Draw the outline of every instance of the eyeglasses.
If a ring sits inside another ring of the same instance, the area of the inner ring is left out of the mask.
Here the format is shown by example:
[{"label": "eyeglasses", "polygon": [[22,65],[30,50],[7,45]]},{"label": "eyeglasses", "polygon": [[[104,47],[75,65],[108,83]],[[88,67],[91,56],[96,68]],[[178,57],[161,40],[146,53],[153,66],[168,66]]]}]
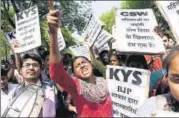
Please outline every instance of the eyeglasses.
[{"label": "eyeglasses", "polygon": [[22,66],[22,67],[26,68],[30,68],[32,66],[34,68],[39,68],[40,67],[38,63],[31,63],[33,64],[28,63]]},{"label": "eyeglasses", "polygon": [[169,75],[170,80],[174,82],[175,83],[179,83],[179,75],[175,74],[171,75]]}]

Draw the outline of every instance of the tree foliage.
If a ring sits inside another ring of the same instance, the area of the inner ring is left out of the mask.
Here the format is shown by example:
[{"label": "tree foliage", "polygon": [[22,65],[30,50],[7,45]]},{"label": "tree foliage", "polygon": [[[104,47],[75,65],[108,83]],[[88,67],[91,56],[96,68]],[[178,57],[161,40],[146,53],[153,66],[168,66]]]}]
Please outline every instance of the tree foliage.
[{"label": "tree foliage", "polygon": [[[67,46],[68,47],[72,45],[76,44],[77,41],[73,39],[71,33],[75,31],[76,31],[80,34],[87,20],[91,13],[90,4],[92,2],[84,1],[79,1],[67,0],[69,1],[61,0],[54,0],[54,8],[59,10],[61,11],[63,15],[61,20],[62,24],[62,33],[64,36]],[[9,32],[15,29],[15,22],[14,17],[15,13],[17,13],[26,9],[34,5],[37,5],[38,7],[40,20],[40,24],[42,41],[42,47],[46,47],[48,48],[49,41],[48,32],[48,26],[46,20],[46,15],[49,11],[48,0],[42,0],[44,1],[38,0],[2,0],[1,5],[1,9],[2,17],[1,26],[2,32],[1,30],[1,35],[4,35],[4,32]],[[2,56],[4,56],[5,53],[2,51],[4,50],[8,50],[8,43],[5,36],[4,36],[0,38],[4,44],[1,47]],[[7,45],[7,46],[4,46],[6,43]],[[6,49],[3,48],[7,48]]]}]

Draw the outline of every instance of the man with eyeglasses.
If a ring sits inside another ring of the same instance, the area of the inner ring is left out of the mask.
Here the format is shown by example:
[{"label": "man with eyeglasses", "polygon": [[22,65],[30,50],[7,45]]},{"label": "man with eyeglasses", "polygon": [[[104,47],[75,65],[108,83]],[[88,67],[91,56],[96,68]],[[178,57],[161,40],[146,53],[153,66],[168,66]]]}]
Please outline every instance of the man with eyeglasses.
[{"label": "man with eyeglasses", "polygon": [[[42,63],[41,59],[38,55],[30,53],[26,53],[22,58],[22,60],[20,64],[20,73],[23,79],[23,82],[20,84],[15,88],[14,88],[10,94],[10,99],[16,98],[21,95],[22,95],[21,93],[27,86],[32,85],[32,84],[42,88],[44,91],[44,100],[42,101],[42,105],[39,105],[41,109],[38,110],[40,110],[38,116],[35,117],[55,117],[56,113],[56,98],[54,89],[48,83],[41,81],[41,75],[40,77],[42,67]],[[31,99],[30,96],[29,99]],[[28,96],[23,96],[26,97]],[[29,110],[31,110],[30,108]],[[12,113],[11,115],[13,115]],[[23,101],[23,98],[22,99]]]},{"label": "man with eyeglasses", "polygon": [[8,83],[9,77],[8,79],[7,73],[8,75],[8,70],[5,70],[1,65],[1,117],[4,111],[7,106],[8,102],[9,104],[9,100],[8,97],[9,99],[9,94],[11,90],[17,86],[17,84]]}]

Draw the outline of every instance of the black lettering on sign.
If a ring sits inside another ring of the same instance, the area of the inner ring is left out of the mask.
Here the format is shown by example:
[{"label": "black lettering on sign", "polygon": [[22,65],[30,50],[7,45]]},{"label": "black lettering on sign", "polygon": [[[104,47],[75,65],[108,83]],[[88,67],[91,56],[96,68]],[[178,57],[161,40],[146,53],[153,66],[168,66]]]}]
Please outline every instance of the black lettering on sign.
[{"label": "black lettering on sign", "polygon": [[17,20],[21,20],[25,18],[30,16],[31,15],[37,14],[35,13],[38,11],[35,10],[36,6],[35,6],[31,8],[19,13],[17,13]]},{"label": "black lettering on sign", "polygon": [[119,75],[117,75],[120,70],[121,69],[116,69],[110,68],[110,79],[113,79],[113,76],[116,80],[120,81],[119,77],[117,76]]},{"label": "black lettering on sign", "polygon": [[140,77],[138,76],[141,75],[142,75],[142,73],[138,71],[135,71],[134,70],[133,75],[136,80],[137,81],[132,80],[132,83],[136,85],[140,85],[142,81]]},{"label": "black lettering on sign", "polygon": [[133,70],[128,70],[126,73],[125,70],[121,70],[122,73],[124,77],[124,82],[128,82],[128,78],[132,71]]},{"label": "black lettering on sign", "polygon": [[[131,91],[132,93],[132,89],[126,87],[118,86],[118,92],[130,94]],[[125,98],[126,100],[126,97]]]},{"label": "black lettering on sign", "polygon": [[121,15],[124,16],[147,16],[148,14],[148,12],[121,12]]},{"label": "black lettering on sign", "polygon": [[9,33],[8,35],[10,39],[11,40],[15,38],[13,31],[12,33]]}]

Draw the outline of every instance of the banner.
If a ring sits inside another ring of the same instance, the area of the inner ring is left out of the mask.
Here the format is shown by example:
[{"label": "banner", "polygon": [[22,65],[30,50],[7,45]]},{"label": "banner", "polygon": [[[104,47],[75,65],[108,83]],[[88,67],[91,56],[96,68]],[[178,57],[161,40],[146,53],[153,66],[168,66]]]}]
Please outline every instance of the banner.
[{"label": "banner", "polygon": [[98,47],[98,51],[99,53],[103,51],[104,50],[105,50],[109,51],[110,49],[109,45],[107,44],[109,43],[105,43],[104,45],[99,48]]},{"label": "banner", "polygon": [[15,15],[16,27],[16,36],[18,41],[20,45],[19,46],[15,48],[15,52],[17,52],[18,53],[27,51],[37,47],[41,46],[41,35],[40,30],[39,17],[38,8],[36,5],[24,11],[20,12]]},{"label": "banner", "polygon": [[84,41],[88,42],[90,47],[92,46],[94,42],[97,38],[102,29],[102,24],[100,20],[94,16],[92,15],[89,20],[89,21],[84,28],[83,31],[82,38],[83,36]]},{"label": "banner", "polygon": [[165,19],[168,23],[177,42],[179,43],[179,31],[178,33],[179,29],[179,1],[156,1],[156,4],[159,9],[161,13],[164,17]]},{"label": "banner", "polygon": [[66,46],[66,44],[63,36],[60,28],[58,30],[58,42],[57,40],[58,44],[59,51],[62,51]]},{"label": "banner", "polygon": [[78,45],[70,46],[69,48],[73,53],[75,56],[83,56],[89,59],[90,61],[91,59],[90,53],[90,49],[88,45],[89,44],[80,44]]},{"label": "banner", "polygon": [[117,12],[115,24],[115,27],[113,27],[113,36],[115,40],[112,44],[112,48],[115,49],[116,49],[120,52],[134,53],[151,54],[161,54],[165,53],[165,49],[163,45],[163,43],[160,37],[153,31],[156,26],[158,26],[155,16],[152,10],[153,9],[119,9]]},{"label": "banner", "polygon": [[144,102],[147,98],[148,99],[149,88],[150,76],[150,71],[142,69],[132,68],[119,66],[115,66],[107,65],[106,75],[108,87],[112,101],[113,111],[113,116],[116,117],[135,117],[138,109]]},{"label": "banner", "polygon": [[112,38],[112,35],[105,30],[103,28],[96,40],[94,46],[95,44],[96,48],[100,48],[101,47],[106,43]]}]

